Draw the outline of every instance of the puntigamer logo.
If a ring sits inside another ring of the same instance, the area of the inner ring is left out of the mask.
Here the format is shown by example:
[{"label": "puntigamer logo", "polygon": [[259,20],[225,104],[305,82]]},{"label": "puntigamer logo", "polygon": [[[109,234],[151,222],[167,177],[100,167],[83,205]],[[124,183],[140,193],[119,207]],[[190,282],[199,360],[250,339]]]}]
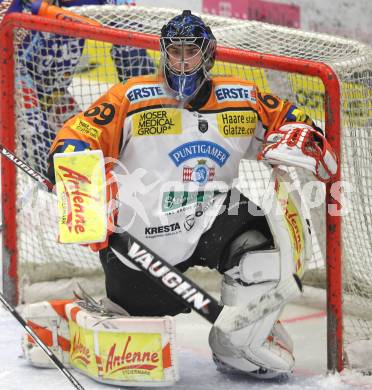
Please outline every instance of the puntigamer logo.
[{"label": "puntigamer logo", "polygon": [[177,167],[181,165],[184,162],[191,159],[200,157],[204,158],[208,158],[216,163],[221,167],[224,165],[230,156],[229,152],[221,146],[215,143],[208,141],[194,141],[187,143],[183,144],[170,152],[169,156]]},{"label": "puntigamer logo", "polygon": [[147,85],[139,86],[135,86],[131,88],[128,90],[126,95],[128,99],[131,103],[136,103],[142,101],[161,97],[166,96],[166,93],[160,84],[148,84]]},{"label": "puntigamer logo", "polygon": [[147,136],[158,135],[181,134],[182,130],[181,123],[181,111],[176,109],[159,109],[157,110],[149,110],[133,115],[132,128],[132,132],[133,136]]},{"label": "puntigamer logo", "polygon": [[256,103],[256,89],[252,86],[228,85],[225,85],[217,87],[216,86],[215,93],[218,102],[229,101],[248,101],[252,103]]}]

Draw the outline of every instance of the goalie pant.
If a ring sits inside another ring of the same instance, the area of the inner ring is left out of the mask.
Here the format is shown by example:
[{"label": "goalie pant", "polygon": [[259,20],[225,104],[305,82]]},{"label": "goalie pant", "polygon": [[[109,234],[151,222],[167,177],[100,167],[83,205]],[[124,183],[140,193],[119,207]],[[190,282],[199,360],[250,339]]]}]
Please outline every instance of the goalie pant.
[{"label": "goalie pant", "polygon": [[[164,290],[154,281],[149,279],[144,272],[140,272],[133,264],[121,256],[121,261],[117,261],[116,257],[111,249],[107,248],[100,251],[100,258],[105,274],[106,292],[109,299],[122,307],[132,316],[153,316],[174,315],[191,311],[182,302]],[[242,232],[254,229],[258,231],[267,238],[268,243],[272,243],[272,236],[265,216],[254,216],[250,214],[247,205],[250,201],[236,190],[232,189],[229,193],[222,206],[225,211],[218,215],[211,227],[201,236],[191,257],[175,266],[179,271],[184,272],[191,267],[200,266],[215,269],[222,273],[229,267],[226,263],[230,242]],[[190,294],[187,290],[182,294]],[[251,202],[253,207],[257,207]],[[156,274],[156,265],[154,271]],[[231,207],[226,207],[231,204]]]},{"label": "goalie pant", "polygon": [[[17,86],[23,97],[23,114],[20,119],[23,127],[33,129],[33,133],[26,136],[21,135],[21,140],[24,144],[22,159],[35,162],[35,167],[40,173],[47,174],[46,162],[49,150],[56,133],[69,118],[81,111],[80,107],[68,90],[76,73],[82,73],[88,70],[89,65],[82,62],[84,39],[80,39],[48,33],[31,31],[23,37],[22,43],[18,53],[19,59],[19,71],[17,79]],[[146,50],[127,46],[113,45],[111,49],[111,56],[114,62],[119,80],[123,82],[133,76],[144,75],[155,72],[155,66],[152,60],[147,54]],[[62,7],[89,5],[122,4],[134,4],[126,1],[78,0],[72,1],[56,0],[55,5]],[[113,22],[108,25],[112,27],[123,28],[125,24]]]}]

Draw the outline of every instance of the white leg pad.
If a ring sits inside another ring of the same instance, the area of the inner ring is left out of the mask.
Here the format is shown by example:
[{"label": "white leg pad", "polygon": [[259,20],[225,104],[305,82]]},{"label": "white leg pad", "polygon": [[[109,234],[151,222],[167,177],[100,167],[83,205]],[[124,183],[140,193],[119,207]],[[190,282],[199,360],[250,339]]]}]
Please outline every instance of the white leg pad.
[{"label": "white leg pad", "polygon": [[272,290],[278,285],[280,277],[280,258],[279,251],[267,251],[263,252],[250,252],[242,256],[239,265],[225,272],[223,282],[221,288],[221,299],[224,304],[230,306],[238,306],[247,305],[253,302]]},{"label": "white leg pad", "polygon": [[[25,305],[17,309],[28,324],[39,337],[51,350],[65,366],[70,367],[69,351],[70,349],[70,338],[68,321],[64,314],[64,307],[68,301],[58,301],[50,302],[45,301],[41,302]],[[23,356],[30,364],[36,367],[47,368],[55,368],[54,364],[34,340],[25,332],[22,337],[21,344]]]},{"label": "white leg pad", "polygon": [[[248,373],[256,371],[262,368],[271,371],[273,376],[283,373],[290,373],[294,365],[293,346],[288,334],[285,331],[281,324],[278,325],[277,320],[280,311],[275,311],[261,320],[232,332],[223,328],[223,316],[217,319],[222,321],[222,327],[217,323],[213,326],[210,334],[209,341],[212,350],[217,357],[223,362],[237,369]],[[229,316],[232,314],[229,309],[224,314]]]},{"label": "white leg pad", "polygon": [[258,252],[247,252],[242,255],[239,264],[226,272],[222,283],[221,298],[225,306],[211,330],[209,341],[212,350],[217,358],[224,363],[236,369],[258,376],[264,371],[273,377],[285,373],[290,373],[294,367],[293,346],[292,341],[282,326],[277,321],[284,305],[300,294],[300,288],[294,276],[295,272],[292,257],[282,246],[281,250],[270,250]]},{"label": "white leg pad", "polygon": [[247,231],[242,238],[247,245],[242,245],[237,241],[227,262],[231,266],[225,273],[222,285],[221,298],[225,306],[211,330],[209,341],[212,350],[217,358],[227,365],[252,375],[259,376],[264,370],[273,376],[291,372],[294,366],[293,343],[282,325],[277,321],[284,306],[301,294],[301,278],[304,272],[306,262],[310,257],[311,239],[306,219],[301,212],[299,199],[295,193],[289,194],[284,176],[277,176],[272,203],[262,208],[267,212],[266,216],[274,239],[275,249],[258,251],[248,244],[255,243],[258,247],[263,238],[254,231]]}]

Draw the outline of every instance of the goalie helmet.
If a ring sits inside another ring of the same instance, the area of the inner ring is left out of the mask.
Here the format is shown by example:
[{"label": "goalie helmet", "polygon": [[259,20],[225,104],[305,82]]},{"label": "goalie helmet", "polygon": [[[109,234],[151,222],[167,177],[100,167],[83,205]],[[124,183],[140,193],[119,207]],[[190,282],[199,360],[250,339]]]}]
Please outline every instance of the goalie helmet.
[{"label": "goalie helmet", "polygon": [[213,66],[215,58],[216,40],[210,28],[198,17],[191,14],[191,11],[185,10],[182,14],[177,16],[172,19],[162,28],[160,41],[163,71],[167,84],[179,100],[191,99],[199,90],[204,83],[208,78],[208,72]]}]

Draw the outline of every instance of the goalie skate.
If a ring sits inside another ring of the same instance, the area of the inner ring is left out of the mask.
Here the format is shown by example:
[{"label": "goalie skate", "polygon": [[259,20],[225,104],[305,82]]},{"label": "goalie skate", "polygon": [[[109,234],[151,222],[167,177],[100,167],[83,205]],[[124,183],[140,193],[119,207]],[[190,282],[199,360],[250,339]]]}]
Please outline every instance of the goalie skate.
[{"label": "goalie skate", "polygon": [[286,373],[279,374],[275,371],[262,368],[262,367],[256,370],[249,373],[245,372],[246,371],[239,370],[223,362],[213,353],[213,360],[216,366],[217,370],[223,374],[227,375],[238,376],[248,376],[261,379],[272,379],[285,380],[290,376]]},{"label": "goalie skate", "polygon": [[[213,352],[213,360],[215,364],[218,371],[226,375],[241,376],[239,375],[252,377],[260,379],[270,379],[285,380],[289,378],[289,372],[280,372],[257,366],[257,369],[249,372],[236,368],[223,361]],[[292,341],[288,336],[281,323],[278,320],[272,331],[268,337],[265,343],[270,347],[279,348],[284,350],[288,353],[292,354],[293,350],[293,346]],[[244,359],[244,356],[241,356],[241,359]]]}]

